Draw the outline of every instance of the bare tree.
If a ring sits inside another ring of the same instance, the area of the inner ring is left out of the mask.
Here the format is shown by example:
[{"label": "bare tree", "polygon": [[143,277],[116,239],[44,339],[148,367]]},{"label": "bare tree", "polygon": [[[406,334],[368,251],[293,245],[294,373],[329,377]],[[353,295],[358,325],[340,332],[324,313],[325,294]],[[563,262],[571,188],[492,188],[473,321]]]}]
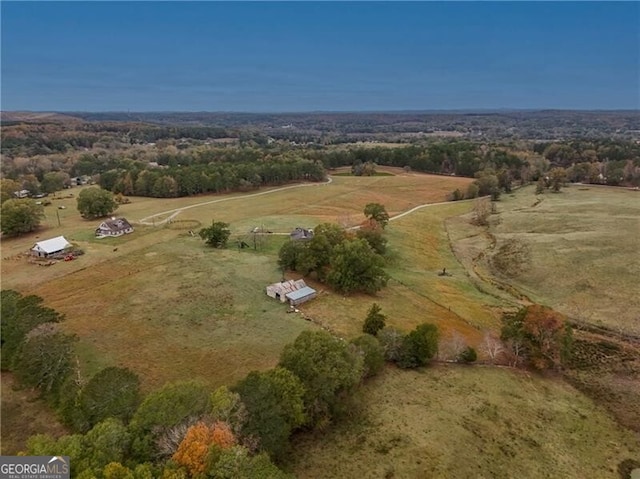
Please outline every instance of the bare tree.
[{"label": "bare tree", "polygon": [[506,343],[510,357],[510,367],[517,367],[524,359],[524,354],[525,350],[523,342],[520,338],[510,338]]},{"label": "bare tree", "polygon": [[488,219],[491,213],[491,203],[488,198],[477,198],[474,203],[472,223],[479,226],[484,226],[488,225]]},{"label": "bare tree", "polygon": [[456,360],[467,346],[463,336],[459,333],[454,331],[451,336],[447,341],[442,342],[440,347],[438,356],[441,358],[444,357],[444,358]]},{"label": "bare tree", "polygon": [[493,365],[500,354],[504,352],[504,348],[502,342],[494,335],[489,332],[486,332],[483,340],[482,347],[482,351],[487,354],[490,360]]}]

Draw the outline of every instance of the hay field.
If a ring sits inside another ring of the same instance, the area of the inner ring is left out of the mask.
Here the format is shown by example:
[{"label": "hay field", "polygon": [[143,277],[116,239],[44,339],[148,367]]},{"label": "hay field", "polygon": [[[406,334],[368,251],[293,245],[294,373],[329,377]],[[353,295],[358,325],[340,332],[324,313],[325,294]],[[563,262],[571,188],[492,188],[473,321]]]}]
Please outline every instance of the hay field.
[{"label": "hay field", "polygon": [[499,204],[499,220],[491,228],[498,249],[509,238],[527,246],[530,252],[530,260],[522,272],[514,276],[500,276],[500,271],[492,270],[498,277],[508,281],[535,301],[548,305],[568,315],[587,322],[640,335],[640,287],[638,281],[640,277],[640,192],[619,188],[590,187],[573,185],[556,194],[548,193],[541,196],[538,205],[532,187],[525,188],[512,197],[506,197]]},{"label": "hay field", "polygon": [[515,477],[538,478],[618,478],[617,467],[622,460],[640,458],[640,442],[631,432],[623,430],[598,406],[567,384],[508,369],[438,365],[419,371],[403,371],[389,366],[383,374],[363,386],[355,415],[319,435],[300,435],[295,438],[296,447],[288,467],[300,478],[340,478],[351,477],[370,478],[393,477],[407,479],[440,478],[476,478],[507,479]]}]

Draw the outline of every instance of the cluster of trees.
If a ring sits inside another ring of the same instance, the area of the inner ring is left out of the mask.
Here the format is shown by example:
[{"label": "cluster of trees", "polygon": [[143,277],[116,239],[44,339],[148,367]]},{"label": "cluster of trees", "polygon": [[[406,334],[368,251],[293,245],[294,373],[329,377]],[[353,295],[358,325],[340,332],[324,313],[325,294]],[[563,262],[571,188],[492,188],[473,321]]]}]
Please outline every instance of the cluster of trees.
[{"label": "cluster of trees", "polygon": [[425,366],[438,353],[439,331],[435,325],[427,323],[420,324],[413,330],[406,334],[397,329],[386,326],[386,318],[378,304],[373,303],[364,321],[362,330],[366,336],[375,339],[382,349],[382,359],[394,363],[398,366],[405,369]]},{"label": "cluster of trees", "polygon": [[205,140],[238,136],[238,132],[234,129],[212,126],[163,126],[122,121],[117,123],[111,122],[76,122],[70,123],[59,122],[39,123],[20,123],[8,124],[3,121],[3,129],[2,154],[13,156],[30,156],[59,153],[65,153],[75,150],[85,150],[113,142],[121,144],[130,144],[154,142],[161,140],[177,140],[185,138],[200,140]]},{"label": "cluster of trees", "polygon": [[321,181],[325,179],[325,171],[321,164],[299,159],[287,161],[269,161],[249,163],[213,163],[205,165],[198,164],[189,166],[184,165],[165,168],[151,168],[145,169],[137,168],[106,171],[100,175],[99,184],[105,189],[126,195],[161,197],[178,197],[206,193],[216,193],[251,189],[269,185],[277,185],[297,181]]},{"label": "cluster of trees", "polygon": [[390,217],[382,205],[372,203],[366,206],[365,213],[368,217],[367,222],[354,233],[346,230],[335,224],[325,223],[314,228],[314,237],[308,240],[293,240],[284,244],[280,249],[278,262],[283,271],[288,270],[297,271],[305,276],[314,275],[319,281],[327,283],[337,290],[346,294],[358,291],[373,294],[385,286],[389,278],[384,269],[385,261],[383,257],[386,251],[387,240],[382,233]]},{"label": "cluster of trees", "polygon": [[342,166],[350,166],[361,175],[371,174],[375,170],[374,165],[401,167],[423,172],[471,177],[476,173],[490,167],[495,170],[506,169],[511,171],[515,179],[520,178],[522,168],[528,166],[527,162],[503,147],[490,147],[465,140],[460,141],[438,142],[426,145],[415,144],[404,147],[391,148],[373,147],[366,148],[362,147],[339,150],[311,150],[306,154],[310,158],[321,162],[328,168],[334,168]]},{"label": "cluster of trees", "polygon": [[[186,381],[169,384],[141,398],[138,376],[126,369],[117,367],[103,369],[88,380],[82,378],[78,365],[73,363],[75,338],[58,332],[54,325],[64,318],[52,309],[43,306],[40,298],[33,296],[24,297],[13,291],[2,291],[2,369],[11,369],[22,386],[38,388],[74,433],[55,439],[47,435],[35,435],[28,440],[26,453],[30,455],[71,455],[72,477],[84,479],[218,478],[241,479],[267,478],[274,479],[291,477],[275,465],[289,451],[292,433],[302,429],[323,429],[350,409],[353,393],[363,380],[381,372],[388,347],[373,335],[365,334],[348,343],[323,331],[306,331],[284,348],[277,366],[269,371],[253,371],[232,387],[221,387],[212,392],[201,382]],[[431,325],[421,325],[402,340],[400,366],[405,367],[424,365],[437,349],[437,330]]]},{"label": "cluster of trees", "polygon": [[53,309],[43,306],[42,298],[33,295],[23,296],[14,290],[1,290],[2,314],[0,320],[1,353],[0,358],[1,369],[12,371],[23,384],[40,389],[45,397],[56,403],[61,385],[72,368],[71,359],[71,349],[75,337],[60,332],[55,325],[65,318]]},{"label": "cluster of trees", "polygon": [[[19,199],[15,198],[2,201],[0,208],[0,231],[7,236],[15,236],[35,231],[39,226],[44,217],[44,207],[32,199],[27,198]],[[88,219],[95,219],[111,215],[119,206],[112,193],[97,187],[82,189],[77,198],[77,208],[83,218]]]},{"label": "cluster of trees", "polygon": [[502,322],[501,338],[510,353],[512,365],[517,366],[522,364],[529,365],[537,369],[557,368],[567,363],[570,358],[573,341],[572,329],[563,315],[549,308],[539,305],[532,305],[520,309],[515,313],[503,315]]}]

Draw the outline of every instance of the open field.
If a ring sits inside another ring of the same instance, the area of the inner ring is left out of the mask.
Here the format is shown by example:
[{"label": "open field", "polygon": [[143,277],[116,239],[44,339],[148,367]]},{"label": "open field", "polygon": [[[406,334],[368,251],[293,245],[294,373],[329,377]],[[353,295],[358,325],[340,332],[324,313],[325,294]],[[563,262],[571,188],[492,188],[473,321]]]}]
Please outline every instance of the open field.
[{"label": "open field", "polygon": [[[505,195],[497,205],[499,214],[492,216],[489,231],[470,225],[468,215],[448,218],[446,224],[457,257],[465,267],[475,284],[492,295],[514,304],[527,304],[531,301],[546,304],[567,315],[583,328],[606,327],[592,331],[575,331],[574,357],[571,367],[563,373],[576,386],[610,411],[619,423],[640,432],[640,330],[638,277],[640,273],[640,193],[631,190],[573,185],[557,194],[549,193],[535,197],[533,187],[524,188],[513,195]],[[506,252],[511,256],[507,262],[507,271],[495,266],[494,254],[507,244],[515,245]]]},{"label": "open field", "polygon": [[[30,236],[2,241],[2,287],[40,295],[48,305],[68,316],[62,327],[80,338],[78,350],[84,374],[88,376],[108,365],[127,366],[140,375],[145,392],[177,379],[200,378],[212,387],[236,382],[250,371],[275,366],[282,348],[304,330],[323,327],[346,339],[359,335],[367,310],[374,301],[381,305],[390,325],[407,331],[423,321],[437,323],[445,343],[455,332],[477,348],[485,330],[498,330],[500,312],[517,304],[513,297],[473,275],[471,259],[492,244],[491,237],[467,223],[472,201],[426,206],[388,224],[390,284],[374,297],[361,295],[341,296],[316,283],[319,297],[301,307],[303,314],[287,314],[285,306],[265,296],[264,286],[281,278],[276,262],[277,250],[294,226],[312,227],[325,220],[352,227],[363,220],[362,210],[368,202],[382,202],[392,216],[426,203],[440,203],[453,188],[465,188],[470,179],[397,173],[391,177],[336,177],[331,184],[314,184],[251,197],[241,194],[171,199],[134,198],[117,212],[134,222],[161,212],[159,220],[186,206],[170,223],[159,226],[136,226],[136,233],[117,239],[94,239],[93,230],[99,221],[83,221],[75,209],[75,197],[57,200],[47,210],[48,228]],[[638,442],[577,391],[565,384],[503,369],[439,366],[416,372],[403,372],[390,368],[362,389],[363,415],[332,429],[325,437],[296,437],[296,454],[290,467],[301,477],[381,477],[393,471],[396,477],[513,477],[515,470],[524,477],[615,477],[615,469],[620,460],[638,456]],[[543,202],[532,208],[535,197],[525,189],[499,203],[503,223],[493,225],[497,239],[513,234],[504,230],[513,216],[545,206],[549,219],[561,214],[554,202],[566,199],[568,209],[591,198],[572,188],[559,195],[546,195]],[[77,260],[42,268],[15,257],[37,240],[64,234],[87,252]],[[237,250],[232,241],[226,250],[210,249],[189,233],[214,220],[230,222],[234,239],[243,239],[253,246],[250,230],[257,225],[279,234],[257,236],[259,249]],[[546,291],[533,282],[528,290],[523,282],[523,291],[535,299]],[[558,229],[539,233],[554,236],[570,221],[561,217],[553,220]],[[595,211],[607,211],[605,192],[598,193]],[[546,238],[532,254],[548,254],[551,238]],[[38,413],[13,408],[20,417]],[[535,216],[534,228],[550,224]],[[459,262],[453,251],[465,253]],[[443,267],[450,275],[438,276]],[[616,254],[616,265],[625,267]],[[486,263],[484,274],[492,274]]]},{"label": "open field", "polygon": [[574,478],[618,478],[617,467],[622,460],[640,457],[640,443],[632,434],[623,430],[600,408],[573,388],[563,383],[508,369],[440,365],[419,371],[402,371],[391,367],[363,387],[357,414],[320,435],[300,435],[294,439],[296,446],[289,467],[299,478],[392,477],[407,479],[420,478]]},{"label": "open field", "polygon": [[[465,202],[427,207],[390,223],[387,229],[391,261],[387,270],[391,277],[387,286],[374,297],[359,295],[344,297],[327,292],[304,307],[305,313],[342,336],[353,337],[361,333],[362,323],[372,303],[377,302],[387,316],[387,324],[408,331],[423,322],[431,322],[439,326],[444,341],[455,331],[464,337],[469,344],[477,347],[482,338],[483,330],[500,328],[496,310],[502,303],[476,289],[451,251],[443,223],[448,217],[463,214],[470,210],[472,203]],[[438,276],[444,266],[451,276]]]},{"label": "open field", "polygon": [[[234,236],[253,244],[248,231],[258,224],[275,232],[287,232],[296,226],[312,226],[325,220],[356,224],[363,220],[362,210],[367,202],[381,201],[393,215],[423,203],[441,201],[451,189],[469,183],[468,179],[410,175],[364,178],[337,178],[330,184],[293,188],[255,197],[228,196],[235,199],[196,207],[181,212],[170,225],[137,227],[135,234],[116,239],[94,239],[92,233],[97,221],[86,222],[74,210],[72,197],[53,203],[67,202],[60,226],[38,233],[41,239],[63,233],[87,252],[78,260],[45,268],[27,264],[25,258],[2,260],[3,287],[40,295],[46,303],[67,315],[63,328],[80,336],[79,352],[86,375],[110,364],[129,367],[141,376],[146,391],[169,381],[187,377],[202,378],[213,386],[235,382],[254,369],[267,369],[276,363],[282,347],[293,340],[303,329],[319,327],[297,315],[286,313],[286,307],[266,297],[263,287],[281,278],[276,262],[277,249],[286,236],[265,235],[259,251],[237,250],[232,243],[227,251],[207,249],[199,238],[190,236],[187,231],[214,219],[230,222]],[[465,277],[462,272],[446,285],[438,286],[436,274],[422,285],[417,277],[435,265],[420,262],[423,258],[418,250],[411,259],[403,259],[402,228],[421,228],[434,233],[430,244],[438,244],[439,252],[447,255],[446,264],[454,261],[441,230],[443,217],[465,211],[469,204],[444,205],[443,213],[430,219],[425,209],[414,214],[424,223],[412,227],[410,215],[389,226],[391,243],[399,239],[393,272],[404,285],[395,280],[379,297],[391,324],[407,329],[422,321],[434,321],[446,330],[458,330],[473,343],[481,334],[472,324],[487,326],[494,320],[479,298],[463,299],[464,288],[453,287],[459,306],[445,298],[450,288]],[[348,337],[359,334],[361,323],[373,298],[347,298],[326,292],[302,309],[320,324]],[[214,197],[161,200],[135,198],[118,212],[132,221],[161,212],[209,201]],[[36,237],[3,241],[3,258],[29,248]],[[414,283],[402,276],[402,268],[412,267]],[[437,302],[429,299],[429,291],[423,288],[432,288]],[[467,314],[467,310],[479,311],[478,316]]]},{"label": "open field", "polygon": [[490,229],[496,240],[496,251],[510,238],[529,250],[530,259],[518,275],[505,275],[493,267],[492,272],[513,285],[535,301],[549,306],[569,316],[586,322],[640,335],[640,291],[638,281],[640,274],[640,192],[617,188],[600,188],[573,185],[557,194],[549,193],[541,196],[538,204],[532,187],[525,188],[512,197],[507,196],[498,204],[499,220]]}]

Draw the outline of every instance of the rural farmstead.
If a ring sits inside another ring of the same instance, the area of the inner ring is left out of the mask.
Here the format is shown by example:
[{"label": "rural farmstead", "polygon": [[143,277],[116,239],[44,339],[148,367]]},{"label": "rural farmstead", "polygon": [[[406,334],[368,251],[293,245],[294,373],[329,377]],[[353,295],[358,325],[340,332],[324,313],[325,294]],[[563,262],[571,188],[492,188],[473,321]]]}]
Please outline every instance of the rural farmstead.
[{"label": "rural farmstead", "polygon": [[39,257],[48,257],[62,252],[66,249],[72,246],[63,236],[59,236],[45,241],[38,242],[32,247],[31,251],[32,255]]},{"label": "rural farmstead", "polygon": [[283,282],[275,283],[267,286],[266,291],[267,295],[275,299],[279,299],[283,303],[288,301],[293,306],[299,305],[316,297],[317,294],[315,289],[307,286],[303,279],[298,280],[290,280]]},{"label": "rural farmstead", "polygon": [[96,236],[100,237],[113,236],[120,236],[124,234],[128,234],[133,232],[134,230],[130,223],[124,218],[112,218],[101,223],[98,227],[95,232]]}]

